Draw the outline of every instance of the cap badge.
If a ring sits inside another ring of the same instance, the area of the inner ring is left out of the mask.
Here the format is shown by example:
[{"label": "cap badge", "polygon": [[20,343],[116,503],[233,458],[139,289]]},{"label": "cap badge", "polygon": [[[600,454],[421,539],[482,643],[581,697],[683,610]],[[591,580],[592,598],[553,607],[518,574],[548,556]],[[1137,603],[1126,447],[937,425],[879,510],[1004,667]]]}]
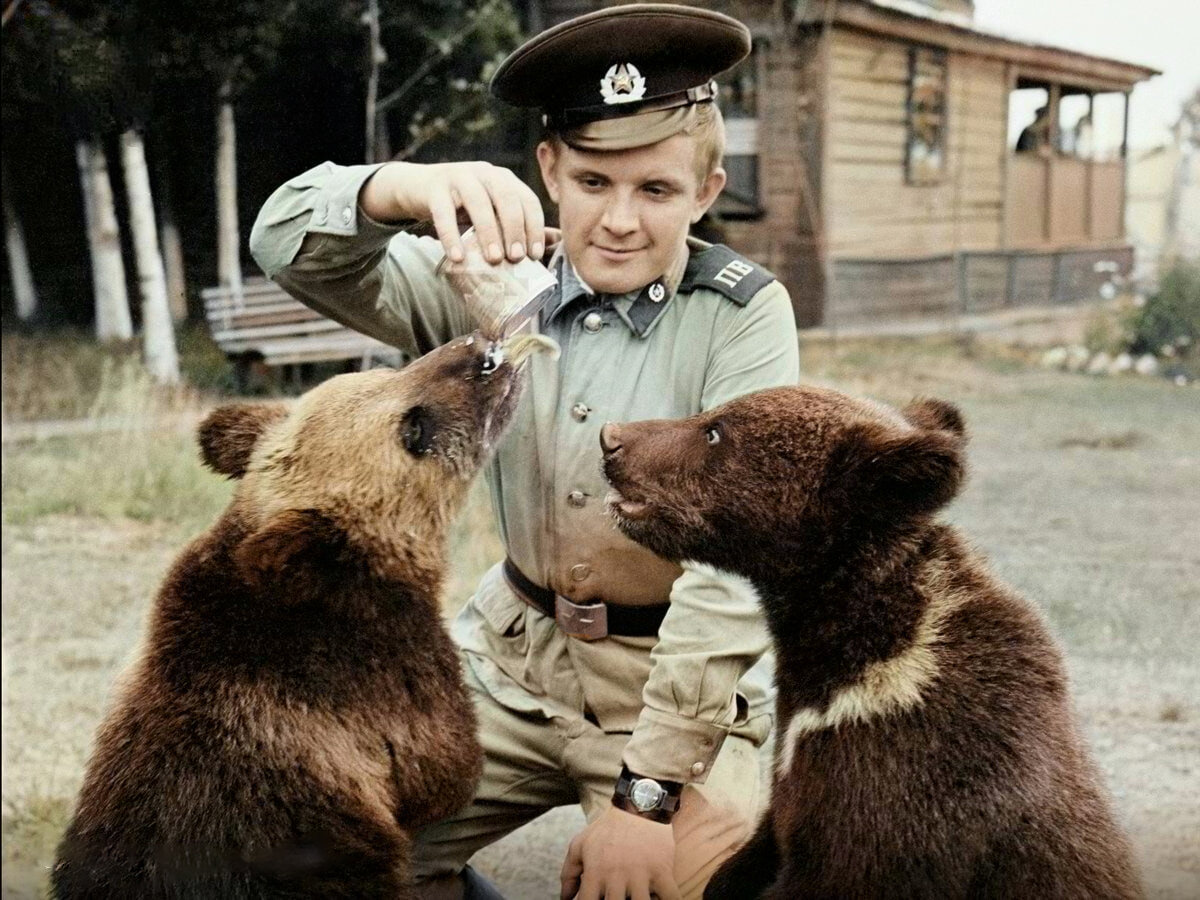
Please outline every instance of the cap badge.
[{"label": "cap badge", "polygon": [[646,88],[645,79],[631,62],[611,66],[600,83],[600,91],[605,103],[610,105],[638,101],[644,97]]}]

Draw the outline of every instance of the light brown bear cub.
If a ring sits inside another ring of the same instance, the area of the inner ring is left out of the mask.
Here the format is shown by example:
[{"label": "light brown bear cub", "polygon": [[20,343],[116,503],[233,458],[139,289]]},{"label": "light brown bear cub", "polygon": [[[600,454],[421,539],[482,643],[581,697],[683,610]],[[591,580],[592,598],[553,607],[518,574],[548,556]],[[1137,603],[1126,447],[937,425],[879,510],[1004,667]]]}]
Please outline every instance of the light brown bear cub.
[{"label": "light brown bear cub", "polygon": [[1074,722],[1061,654],[1032,605],[993,578],[983,561],[935,513],[957,493],[964,471],[964,427],[956,409],[938,401],[915,402],[902,413],[827,390],[793,386],[752,394],[690,419],[605,426],[601,436],[606,474],[615,490],[609,505],[622,531],[668,559],[700,561],[750,578],[759,592],[776,651],[778,684],[776,774],[771,804],[754,837],[717,872],[706,898],[891,897],[1120,898],[1140,896],[1129,845],[1115,823],[1103,785]]},{"label": "light brown bear cub", "polygon": [[518,400],[520,363],[537,341],[521,337],[501,347],[477,336],[457,340],[399,371],[381,370],[335,378],[306,393],[295,406],[256,404],[219,407],[200,427],[202,454],[209,467],[241,480],[227,512],[178,557],[153,605],[144,646],[99,731],[73,821],[64,836],[52,877],[54,895],[65,898],[230,898],[295,897],[396,898],[410,895],[409,839],[414,828],[448,815],[470,799],[482,764],[473,711],[440,610],[448,525]]}]

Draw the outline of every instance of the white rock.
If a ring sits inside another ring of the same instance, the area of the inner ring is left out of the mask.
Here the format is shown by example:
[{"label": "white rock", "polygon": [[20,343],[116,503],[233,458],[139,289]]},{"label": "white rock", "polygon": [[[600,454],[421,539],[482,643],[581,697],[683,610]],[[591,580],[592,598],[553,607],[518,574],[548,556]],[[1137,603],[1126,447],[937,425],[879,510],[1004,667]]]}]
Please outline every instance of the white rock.
[{"label": "white rock", "polygon": [[1090,358],[1090,353],[1087,348],[1081,345],[1073,345],[1067,349],[1067,370],[1071,372],[1078,372],[1083,370]]},{"label": "white rock", "polygon": [[1180,374],[1175,376],[1174,382],[1176,386],[1185,387],[1189,384],[1186,375]]},{"label": "white rock", "polygon": [[1104,351],[1100,351],[1092,357],[1086,368],[1086,373],[1090,375],[1105,375],[1109,374],[1113,361],[1112,357]]},{"label": "white rock", "polygon": [[1160,349],[1160,355],[1170,358],[1175,356],[1176,350],[1174,344],[1169,343],[1163,345]]},{"label": "white rock", "polygon": [[1109,373],[1115,375],[1124,374],[1132,371],[1134,367],[1134,360],[1131,354],[1124,352],[1117,356],[1112,361],[1109,368]]},{"label": "white rock", "polygon": [[1045,368],[1059,370],[1064,369],[1068,361],[1069,354],[1067,348],[1063,346],[1056,346],[1046,351],[1041,358],[1041,365]]},{"label": "white rock", "polygon": [[1158,374],[1159,366],[1157,358],[1154,355],[1146,353],[1139,357],[1134,364],[1134,370],[1138,375],[1147,376],[1153,376]]}]

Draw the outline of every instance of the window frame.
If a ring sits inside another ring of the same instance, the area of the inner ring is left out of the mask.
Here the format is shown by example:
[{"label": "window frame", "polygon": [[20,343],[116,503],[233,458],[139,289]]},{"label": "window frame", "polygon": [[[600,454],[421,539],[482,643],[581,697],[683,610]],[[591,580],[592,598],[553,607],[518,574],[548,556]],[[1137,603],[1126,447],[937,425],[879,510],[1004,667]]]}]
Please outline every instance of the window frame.
[{"label": "window frame", "polygon": [[[907,48],[908,74],[906,86],[905,117],[905,143],[904,152],[905,184],[912,186],[935,186],[946,182],[949,168],[949,53],[946,48],[923,44],[912,44]],[[937,172],[932,175],[916,173],[913,152],[915,140],[915,119],[919,111],[915,97],[921,54],[927,54],[931,61],[940,66],[940,107],[937,111],[938,125],[936,148],[940,151],[940,161]]]},{"label": "window frame", "polygon": [[752,66],[755,89],[755,115],[746,117],[728,117],[722,112],[727,135],[732,121],[753,121],[755,130],[754,152],[739,154],[724,153],[724,163],[732,157],[750,160],[753,168],[754,196],[749,197],[737,192],[731,192],[728,183],[712,207],[711,214],[720,221],[744,221],[762,219],[766,213],[763,196],[762,171],[762,160],[763,152],[761,136],[766,80],[766,59],[769,49],[770,42],[768,37],[755,33],[752,37],[752,47],[745,63]]}]

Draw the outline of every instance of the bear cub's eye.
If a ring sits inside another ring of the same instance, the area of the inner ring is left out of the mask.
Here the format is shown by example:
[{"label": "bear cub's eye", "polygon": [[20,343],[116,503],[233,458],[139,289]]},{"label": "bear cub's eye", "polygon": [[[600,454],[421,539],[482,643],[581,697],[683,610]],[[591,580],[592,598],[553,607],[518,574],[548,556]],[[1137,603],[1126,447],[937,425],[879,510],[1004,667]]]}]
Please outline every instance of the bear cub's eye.
[{"label": "bear cub's eye", "polygon": [[705,433],[707,443],[711,446],[718,445],[721,439],[720,429],[716,426],[710,426]]},{"label": "bear cub's eye", "polygon": [[433,427],[432,418],[424,407],[417,406],[410,409],[406,412],[401,427],[401,437],[403,444],[408,451],[414,455],[421,456],[429,454],[432,450]]}]

